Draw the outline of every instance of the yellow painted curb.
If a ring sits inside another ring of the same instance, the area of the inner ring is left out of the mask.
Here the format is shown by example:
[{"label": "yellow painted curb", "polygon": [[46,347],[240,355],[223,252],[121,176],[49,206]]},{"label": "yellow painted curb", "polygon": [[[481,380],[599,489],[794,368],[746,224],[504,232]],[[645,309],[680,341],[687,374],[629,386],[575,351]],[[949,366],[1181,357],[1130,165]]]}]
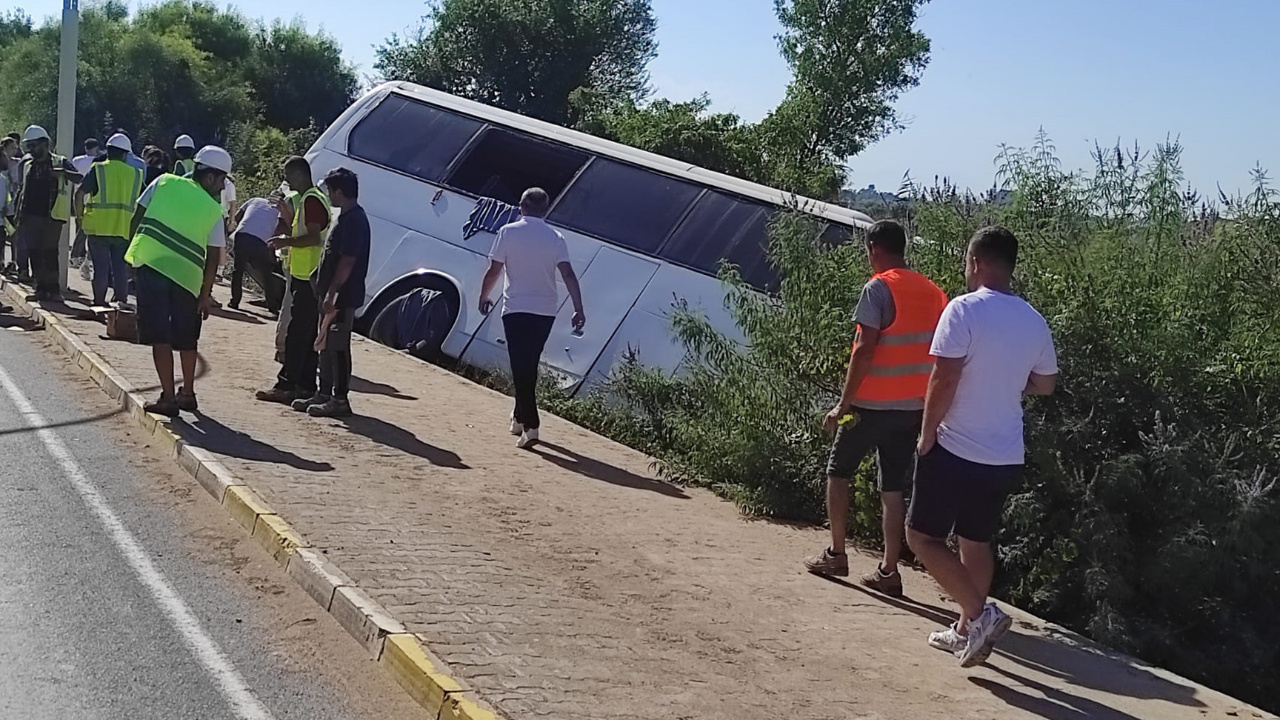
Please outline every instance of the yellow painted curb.
[{"label": "yellow painted curb", "polygon": [[252,534],[253,538],[271,554],[278,564],[287,568],[290,557],[297,548],[306,547],[306,543],[299,534],[295,532],[289,524],[278,515],[259,515]]},{"label": "yellow painted curb", "polygon": [[241,485],[228,487],[223,497],[223,505],[237,522],[252,534],[259,515],[271,515],[275,514],[255,492],[246,486]]},{"label": "yellow painted curb", "polygon": [[378,661],[410,695],[422,706],[439,717],[450,717],[440,712],[445,706],[450,694],[464,692],[465,688],[459,681],[442,669],[443,665],[426,651],[413,635],[405,633],[386,636],[382,658]]}]

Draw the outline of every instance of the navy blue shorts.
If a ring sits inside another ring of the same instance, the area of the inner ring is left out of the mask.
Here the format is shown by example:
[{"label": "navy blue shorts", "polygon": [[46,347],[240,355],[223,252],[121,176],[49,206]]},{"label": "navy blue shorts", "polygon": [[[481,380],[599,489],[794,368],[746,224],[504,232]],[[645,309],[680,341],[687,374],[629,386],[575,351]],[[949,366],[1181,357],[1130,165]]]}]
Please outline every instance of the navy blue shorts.
[{"label": "navy blue shorts", "polygon": [[139,342],[147,346],[168,345],[178,351],[193,351],[197,349],[202,323],[198,298],[166,276],[148,266],[136,268],[135,287],[138,307],[137,320]]},{"label": "navy blue shorts", "polygon": [[917,459],[912,498],[908,512],[908,527],[931,537],[945,539],[953,533],[966,540],[982,543],[990,542],[998,531],[1006,498],[1021,482],[1023,465],[996,466],[980,464],[958,457],[937,443],[929,452]]}]

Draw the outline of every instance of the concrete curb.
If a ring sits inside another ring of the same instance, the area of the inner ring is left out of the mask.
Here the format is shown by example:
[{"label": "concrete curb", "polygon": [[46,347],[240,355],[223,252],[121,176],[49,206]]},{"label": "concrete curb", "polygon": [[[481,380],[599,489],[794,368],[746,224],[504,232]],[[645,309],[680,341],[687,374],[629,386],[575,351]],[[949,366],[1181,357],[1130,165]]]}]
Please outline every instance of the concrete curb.
[{"label": "concrete curb", "polygon": [[0,290],[17,311],[36,321],[68,358],[166,449],[170,456],[210,494],[281,567],[300,586],[353,637],[410,696],[439,720],[502,720],[503,716],[482,700],[475,691],[451,673],[446,664],[430,652],[419,636],[412,634],[318,550],[312,547],[248,485],[237,478],[209,452],[188,442],[161,417],[145,413],[143,396],[101,357],[91,349],[54,314],[27,300],[27,290],[7,279],[0,281]]}]

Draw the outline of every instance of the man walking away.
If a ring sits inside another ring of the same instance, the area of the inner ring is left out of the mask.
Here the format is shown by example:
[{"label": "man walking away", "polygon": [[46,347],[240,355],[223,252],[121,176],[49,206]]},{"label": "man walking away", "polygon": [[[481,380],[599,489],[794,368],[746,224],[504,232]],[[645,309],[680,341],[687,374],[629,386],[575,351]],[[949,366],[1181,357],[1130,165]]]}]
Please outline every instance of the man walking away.
[{"label": "man walking away", "polygon": [[131,238],[132,223],[138,199],[144,188],[144,173],[124,161],[131,149],[131,141],[122,134],[115,134],[107,142],[107,160],[92,164],[88,175],[76,193],[76,201],[93,266],[92,284],[93,292],[92,304],[96,307],[106,306],[108,285],[114,290],[114,301],[119,307],[128,303],[128,267],[125,257]]},{"label": "man walking away", "polygon": [[[139,342],[152,346],[153,359],[162,389],[160,398],[145,405],[145,411],[174,418],[183,410],[194,413],[198,408],[194,385],[198,355],[197,348],[203,318],[207,318],[212,306],[211,290],[226,238],[219,198],[226,176],[231,172],[231,158],[224,149],[208,145],[195,155],[193,175],[189,178],[166,174],[145,189],[133,218],[134,235],[125,258],[136,268]],[[179,352],[183,377],[183,390],[175,394],[173,353]]]},{"label": "man walking away", "polygon": [[[77,172],[83,177],[87,177],[92,164],[100,159],[100,144],[96,138],[87,138],[84,143],[84,154],[74,157],[71,161]],[[83,222],[79,222],[74,242],[71,249],[70,260],[70,266],[80,268],[87,259],[87,236],[83,226]]]},{"label": "man walking away", "polygon": [[179,176],[186,176],[191,174],[194,169],[194,163],[195,145],[193,139],[188,135],[182,134],[175,140],[174,149],[176,160],[172,172]]},{"label": "man walking away", "polygon": [[317,297],[321,298],[321,327],[317,345],[320,350],[320,385],[315,397],[294,401],[293,409],[306,412],[315,417],[342,417],[352,414],[348,396],[352,367],[350,345],[355,311],[365,303],[365,281],[368,269],[371,233],[369,222],[364,210],[358,203],[358,178],[354,172],[339,167],[328,174],[322,182],[332,205],[340,209],[340,215],[324,246],[321,261],[314,278]]},{"label": "man walking away", "polygon": [[[965,258],[968,293],[951,302],[941,317],[930,351],[937,358],[929,383],[918,451],[919,457],[908,521],[908,543],[934,578],[963,609],[957,625],[929,636],[929,645],[956,653],[963,668],[983,663],[1013,621],[987,599],[995,568],[991,543],[997,532],[1005,498],[1019,484],[1025,460],[1021,395],[1051,395],[1058,371],[1051,333],[1044,318],[1010,289],[1017,256],[1017,239],[1002,226],[980,229],[970,242]],[[952,532],[959,538],[960,557],[954,556],[946,542]]]},{"label": "man walking away", "polygon": [[949,298],[932,281],[906,267],[907,234],[900,224],[887,219],[868,228],[864,243],[874,275],[865,285],[854,315],[856,335],[840,401],[825,417],[825,427],[836,432],[827,467],[827,506],[831,537],[831,547],[804,562],[808,571],[824,575],[848,576],[846,544],[850,483],[865,456],[875,449],[883,514],[884,554],[878,569],[860,578],[860,585],[896,598],[904,594],[898,566],[905,532],[906,507],[904,493],[911,477],[932,359],[929,355],[930,340]]},{"label": "man walking away", "polygon": [[266,243],[274,236],[279,218],[279,212],[274,203],[264,198],[252,198],[239,209],[234,219],[237,224],[232,236],[234,258],[231,279],[231,291],[230,308],[238,309],[242,300],[244,275],[246,270],[264,292],[268,310],[273,314],[279,314],[283,285],[274,275],[274,255]]},{"label": "man walking away", "polygon": [[62,302],[59,260],[59,245],[62,232],[71,214],[73,186],[81,181],[82,177],[67,158],[50,152],[50,137],[43,127],[31,125],[22,136],[29,155],[22,159],[21,186],[18,202],[18,263],[21,270],[28,257],[35,285],[35,300]]},{"label": "man walking away", "polygon": [[311,274],[319,267],[322,244],[331,219],[331,211],[328,197],[314,185],[309,162],[302,157],[292,157],[286,161],[284,168],[289,187],[294,191],[288,203],[279,205],[282,219],[292,230],[291,235],[274,237],[269,245],[274,250],[288,247],[288,269],[291,279],[289,286],[291,311],[289,317],[283,362],[274,388],[257,392],[258,400],[290,404],[295,400],[314,397],[317,388],[318,354],[315,348],[319,319],[319,305],[310,281]]},{"label": "man walking away", "polygon": [[566,243],[562,235],[543,221],[550,207],[549,195],[542,188],[531,188],[523,194],[520,204],[521,219],[500,229],[490,255],[491,264],[483,280],[480,295],[480,312],[487,315],[493,306],[488,297],[499,277],[505,273],[502,317],[515,393],[515,407],[511,421],[511,434],[520,436],[517,447],[528,449],[539,443],[540,422],[536,397],[539,363],[559,308],[559,297],[556,276],[558,270],[573,302],[574,312],[572,319],[574,332],[581,332],[586,322],[579,284],[570,262]]}]

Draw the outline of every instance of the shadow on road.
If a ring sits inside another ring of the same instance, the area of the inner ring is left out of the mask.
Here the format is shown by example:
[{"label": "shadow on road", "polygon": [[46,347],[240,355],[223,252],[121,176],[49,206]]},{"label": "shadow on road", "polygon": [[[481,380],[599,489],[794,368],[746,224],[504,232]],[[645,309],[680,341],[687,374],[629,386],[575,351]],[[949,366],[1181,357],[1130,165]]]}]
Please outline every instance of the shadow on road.
[{"label": "shadow on road", "polygon": [[245,433],[231,429],[206,415],[197,413],[195,423],[188,423],[184,418],[172,421],[182,436],[193,444],[211,452],[248,461],[287,465],[306,472],[328,472],[335,469],[330,463],[309,460],[259,440]]},{"label": "shadow on road", "polygon": [[211,316],[255,325],[261,325],[265,322],[256,315],[238,310],[232,309],[224,306],[224,307],[213,309],[210,313]]},{"label": "shadow on road", "polygon": [[0,429],[0,436],[35,431],[45,429],[54,429],[79,425],[96,423],[113,417],[122,413],[124,409],[117,409],[109,412],[87,417],[35,426],[27,426],[12,428]]},{"label": "shadow on road", "polygon": [[376,418],[364,416],[352,416],[338,419],[350,432],[357,434],[377,443],[423,459],[436,466],[464,470],[471,469],[457,454],[422,441],[409,431]]},{"label": "shadow on road", "polygon": [[1039,693],[1043,697],[1037,697],[1005,684],[985,678],[969,677],[971,683],[986,690],[1009,705],[1047,720],[1139,720],[1135,716],[1106,706],[1093,700],[1077,696],[989,665],[988,668],[1012,682]]},{"label": "shadow on road", "polygon": [[357,393],[371,395],[381,395],[400,400],[414,401],[419,398],[409,395],[403,394],[395,387],[388,384],[380,383],[354,376],[352,376],[350,382],[350,391]]},{"label": "shadow on road", "polygon": [[[562,468],[595,480],[619,486],[650,491],[676,499],[689,499],[689,496],[678,487],[584,456],[558,445],[544,442],[534,447],[533,453]],[[553,451],[548,453],[543,449]]]},{"label": "shadow on road", "polygon": [[893,598],[843,579],[814,573],[814,575],[831,583],[855,590],[894,608],[914,614],[926,620],[944,627],[949,626],[959,618],[958,614],[952,611],[913,600],[907,597],[899,598]]}]

